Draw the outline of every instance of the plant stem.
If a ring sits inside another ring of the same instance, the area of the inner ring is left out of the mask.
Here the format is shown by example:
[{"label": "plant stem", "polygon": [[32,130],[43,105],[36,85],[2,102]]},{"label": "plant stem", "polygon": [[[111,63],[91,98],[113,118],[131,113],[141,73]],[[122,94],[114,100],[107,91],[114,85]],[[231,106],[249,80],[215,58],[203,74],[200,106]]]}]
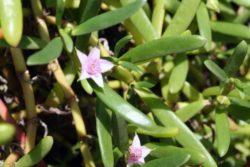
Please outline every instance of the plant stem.
[{"label": "plant stem", "polygon": [[18,76],[21,76],[19,78],[22,88],[23,91],[26,108],[28,120],[26,133],[26,139],[25,148],[24,152],[27,153],[35,146],[36,133],[37,129],[36,121],[37,117],[36,108],[35,102],[34,93],[32,86],[30,82],[30,77],[29,72],[26,67],[24,58],[21,49],[15,48],[11,48],[11,53],[16,72]]},{"label": "plant stem", "polygon": [[3,167],[11,167],[15,166],[15,163],[20,156],[21,155],[15,152],[14,152],[10,154],[6,159],[4,163]]},{"label": "plant stem", "polygon": [[[67,80],[63,72],[57,59],[52,62],[49,65],[57,81],[61,87],[64,93],[65,97],[68,101],[70,105],[72,114],[76,129],[79,138],[84,138],[86,135],[86,130],[83,119],[82,118],[80,109],[78,105],[77,99],[75,94],[71,87],[67,82]],[[43,14],[41,2],[40,0],[31,0],[32,8],[35,15],[35,17],[38,23],[39,31],[41,38],[46,41],[49,41],[50,39],[48,28],[45,22],[42,18],[43,18]],[[95,165],[92,159],[92,157],[87,144],[82,142],[80,147],[81,153],[84,159],[84,163],[86,167],[94,167]]]}]

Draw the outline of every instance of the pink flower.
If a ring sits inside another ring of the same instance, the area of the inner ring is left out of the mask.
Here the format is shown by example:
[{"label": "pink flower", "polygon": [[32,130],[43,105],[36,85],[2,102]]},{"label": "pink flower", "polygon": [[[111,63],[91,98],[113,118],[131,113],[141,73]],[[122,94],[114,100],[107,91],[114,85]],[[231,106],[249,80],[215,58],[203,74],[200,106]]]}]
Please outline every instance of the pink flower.
[{"label": "pink flower", "polygon": [[151,150],[148,148],[144,146],[141,146],[141,144],[139,138],[137,134],[135,134],[132,144],[129,148],[129,155],[128,162],[128,166],[130,166],[134,164],[138,164],[140,165],[145,163],[144,158],[149,154]]},{"label": "pink flower", "polygon": [[108,71],[112,69],[114,65],[110,62],[106,60],[100,58],[100,50],[96,47],[95,47],[91,49],[89,54],[88,56],[78,50],[77,49],[77,54],[80,61],[82,67],[80,77],[79,79],[81,80],[89,78],[91,78],[98,86],[103,87],[104,85],[102,74],[103,73]]}]

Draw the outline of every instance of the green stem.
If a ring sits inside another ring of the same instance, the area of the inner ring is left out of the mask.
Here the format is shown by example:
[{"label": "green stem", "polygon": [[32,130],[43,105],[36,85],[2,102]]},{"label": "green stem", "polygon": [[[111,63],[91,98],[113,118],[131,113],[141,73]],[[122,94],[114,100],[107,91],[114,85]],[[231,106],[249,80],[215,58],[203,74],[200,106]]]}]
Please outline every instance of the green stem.
[{"label": "green stem", "polygon": [[[50,66],[56,79],[64,93],[65,98],[67,99],[70,104],[72,114],[75,125],[76,130],[79,137],[80,138],[84,138],[86,135],[86,130],[84,122],[82,118],[80,108],[79,108],[76,96],[70,85],[67,82],[67,80],[59,64],[57,59],[53,61],[48,65]],[[31,0],[32,8],[35,15],[35,17],[38,23],[39,31],[41,38],[46,41],[49,41],[50,39],[48,28],[45,22],[42,18],[43,18],[43,14],[41,2],[40,0]],[[84,159],[84,163],[86,167],[94,167],[95,165],[92,159],[92,157],[87,144],[83,144],[82,142],[81,148],[85,148],[84,149],[80,149],[82,155]]]},{"label": "green stem", "polygon": [[18,153],[14,152],[10,154],[9,155],[4,162],[4,163],[3,167],[11,167],[15,166],[15,163],[20,156]]},{"label": "green stem", "polygon": [[35,146],[36,133],[37,129],[36,122],[35,122],[37,117],[35,101],[34,94],[32,86],[30,82],[30,77],[29,72],[26,67],[24,58],[21,49],[16,48],[12,48],[10,49],[15,69],[18,75],[20,75],[19,79],[22,87],[26,108],[28,120],[26,134],[26,139],[25,148],[24,152],[27,153]]}]

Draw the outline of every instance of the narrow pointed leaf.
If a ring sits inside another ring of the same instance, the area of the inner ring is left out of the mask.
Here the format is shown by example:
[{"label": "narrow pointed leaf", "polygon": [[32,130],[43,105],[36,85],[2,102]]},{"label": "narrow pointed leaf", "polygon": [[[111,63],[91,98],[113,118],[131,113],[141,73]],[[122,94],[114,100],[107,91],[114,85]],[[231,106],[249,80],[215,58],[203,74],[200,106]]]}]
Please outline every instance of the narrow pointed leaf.
[{"label": "narrow pointed leaf", "polygon": [[219,1],[217,0],[207,0],[207,4],[206,4],[208,8],[213,10],[219,13],[220,11],[219,5]]},{"label": "narrow pointed leaf", "polygon": [[211,22],[211,27],[214,32],[216,32],[227,35],[232,36],[233,36],[245,39],[250,39],[250,34],[249,27],[245,26],[245,25],[233,23],[217,21],[218,22]]},{"label": "narrow pointed leaf", "polygon": [[228,0],[235,3],[239,5],[246,6],[244,7],[250,8],[250,1],[246,0]]},{"label": "narrow pointed leaf", "polygon": [[[20,42],[17,47],[23,49],[31,50],[36,49],[41,49],[46,46],[47,43],[44,41],[38,38],[29,36],[23,36]],[[0,47],[10,47],[10,45],[2,39],[0,39]]]},{"label": "narrow pointed leaf", "polygon": [[247,55],[248,47],[247,43],[244,41],[243,41],[239,44],[238,44],[234,51],[233,55],[231,56],[230,57],[227,64],[224,69],[228,76],[234,76],[237,72],[238,71],[240,66],[243,62],[246,55]]},{"label": "narrow pointed leaf", "polygon": [[202,144],[192,132],[175,114],[166,106],[164,102],[162,102],[160,98],[148,90],[144,89],[136,89],[136,92],[151,110],[152,112],[159,121],[162,124],[167,127],[175,127],[179,128],[180,132],[175,137],[178,142],[186,148],[195,149],[198,151],[202,152],[202,154],[206,157],[206,161],[204,165],[205,166],[215,167],[217,166],[213,158]]},{"label": "narrow pointed leaf", "polygon": [[201,100],[191,103],[184,107],[176,111],[176,115],[184,122],[188,121],[191,118],[200,112],[205,105],[203,101],[204,100]]},{"label": "narrow pointed leaf", "polygon": [[64,5],[65,5],[63,0],[56,0],[56,25],[60,27],[61,27],[63,14],[64,12]]},{"label": "narrow pointed leaf", "polygon": [[52,147],[53,143],[53,138],[50,136],[46,136],[46,137],[42,139],[36,147],[27,154],[22,157],[16,162],[15,167],[28,167],[33,166],[37,164],[48,154]]},{"label": "narrow pointed leaf", "polygon": [[[89,0],[87,1],[82,1],[80,4],[79,9],[78,7],[78,12],[77,17],[78,15],[78,20],[77,20],[79,24],[83,23],[87,20],[97,15],[100,9],[101,4],[102,0]],[[84,34],[86,35],[81,35],[76,37],[76,44],[75,44],[78,49],[82,51],[86,51],[88,48],[90,34]]]},{"label": "narrow pointed leaf", "polygon": [[242,107],[249,108],[250,108],[250,102],[248,100],[244,100],[239,98],[233,97],[231,97],[229,98],[233,105],[234,104]]},{"label": "narrow pointed leaf", "polygon": [[166,30],[163,35],[164,37],[178,35],[184,32],[188,27],[192,21],[195,16],[195,15],[200,3],[200,0],[183,0],[180,4],[174,16]]},{"label": "narrow pointed leaf", "polygon": [[172,71],[169,80],[169,88],[170,92],[174,94],[180,91],[182,88],[187,76],[188,70],[188,60],[186,55],[184,54],[180,54],[182,55],[177,55],[177,57],[175,59],[175,66]]},{"label": "narrow pointed leaf", "polygon": [[47,64],[53,60],[59,57],[61,54],[63,47],[63,43],[60,37],[56,37],[51,41],[41,50],[35,53],[28,58],[27,63],[29,65],[40,65]]},{"label": "narrow pointed leaf", "polygon": [[114,166],[114,160],[112,144],[111,129],[111,118],[105,106],[101,101],[97,100],[96,117],[96,124],[98,140],[101,153],[102,161],[105,167],[110,167]]},{"label": "narrow pointed leaf", "polygon": [[156,126],[154,122],[149,119],[149,118],[136,108],[134,107],[123,99],[123,98],[110,88],[106,85],[102,88],[100,88],[92,84],[93,89],[99,99],[110,109],[114,112],[118,113],[119,114],[126,120],[131,123],[132,123],[143,129],[150,130],[155,128]]},{"label": "narrow pointed leaf", "polygon": [[[205,4],[203,3],[205,2],[201,2],[196,14],[197,21],[200,35],[207,39],[207,42],[205,46],[205,48],[208,52],[211,48],[212,42],[212,35],[211,31],[210,20],[209,16],[208,11]],[[213,0],[209,0],[212,1],[213,1]],[[218,0],[215,0],[216,1]]]},{"label": "narrow pointed leaf", "polygon": [[127,149],[129,145],[128,130],[127,124],[125,120],[122,116],[117,113],[113,113],[112,116],[112,134],[115,147],[116,146],[123,152],[125,152]]},{"label": "narrow pointed leaf", "polygon": [[191,36],[174,36],[166,38],[163,38],[156,40],[148,42],[145,44],[140,45],[130,50],[120,57],[120,60],[131,61],[129,62],[136,63],[140,63],[151,60],[151,59],[167,55],[167,54],[180,53],[197,49],[205,45],[206,41],[207,40],[199,36],[193,35]]},{"label": "narrow pointed leaf", "polygon": [[216,136],[216,140],[217,150],[221,158],[222,157],[227,153],[227,152],[229,148],[230,142],[229,122],[228,117],[226,111],[219,109],[218,107],[215,112],[215,120]]},{"label": "narrow pointed leaf", "polygon": [[143,165],[141,166],[144,167],[156,167],[163,166],[163,164],[166,164],[167,167],[180,167],[184,165],[190,158],[190,155],[182,152],[181,152],[177,154],[179,155],[178,156],[174,155],[170,155],[167,157],[157,159],[150,161]]},{"label": "narrow pointed leaf", "polygon": [[63,29],[59,29],[59,32],[61,36],[66,49],[70,54],[73,50],[73,46],[74,48],[73,43],[73,42],[71,38]]},{"label": "narrow pointed leaf", "polygon": [[203,98],[202,94],[197,90],[195,90],[197,89],[190,84],[191,83],[185,82],[183,87],[182,90],[183,94],[191,101],[193,101],[202,100]]},{"label": "narrow pointed leaf", "polygon": [[134,129],[135,132],[139,134],[147,135],[160,138],[166,138],[175,136],[179,133],[179,129],[175,127],[168,128],[162,127],[160,127],[152,131],[146,130],[139,128],[133,127],[129,127],[133,129]]},{"label": "narrow pointed leaf", "polygon": [[[190,155],[191,156],[189,160],[188,164],[199,165],[205,162],[206,158],[203,154],[198,151],[194,150],[195,149],[190,149],[178,147],[172,146],[159,146],[155,148],[152,148],[150,155],[151,156],[158,158],[167,157],[171,155],[175,155],[177,157],[179,153],[185,153]],[[147,147],[147,144],[146,145]]]},{"label": "narrow pointed leaf", "polygon": [[119,23],[123,21],[129,17],[142,7],[145,3],[145,0],[136,0],[136,1],[126,6],[116,10],[107,12],[103,14],[97,16],[90,19],[74,28],[72,31],[72,35],[77,36],[77,35],[81,35],[96,31],[97,31],[110,27]]},{"label": "narrow pointed leaf", "polygon": [[[147,16],[146,12],[142,9],[140,9],[132,15],[127,21],[130,21],[132,25],[140,34],[144,39],[146,41],[150,41],[154,39],[158,38],[158,35],[155,30],[150,20]],[[120,0],[121,4],[124,6],[129,4],[130,3],[134,1],[135,0]]]},{"label": "narrow pointed leaf", "polygon": [[114,49],[114,53],[117,57],[119,55],[122,48],[128,43],[129,43],[132,38],[132,36],[130,35],[128,35],[124,37],[117,42]]},{"label": "narrow pointed leaf", "polygon": [[220,95],[221,91],[221,87],[217,86],[212,86],[214,87],[211,87],[204,89],[202,93],[204,97],[205,96],[206,97],[211,96],[215,96]]},{"label": "narrow pointed leaf", "polygon": [[222,69],[216,64],[211,60],[206,60],[204,64],[205,64],[208,69],[217,77],[220,81],[225,82],[228,80],[228,76],[227,75],[224,71],[223,69]]},{"label": "narrow pointed leaf", "polygon": [[141,73],[143,72],[138,66],[134,64],[127,61],[119,61],[119,64],[130,71],[133,71]]}]

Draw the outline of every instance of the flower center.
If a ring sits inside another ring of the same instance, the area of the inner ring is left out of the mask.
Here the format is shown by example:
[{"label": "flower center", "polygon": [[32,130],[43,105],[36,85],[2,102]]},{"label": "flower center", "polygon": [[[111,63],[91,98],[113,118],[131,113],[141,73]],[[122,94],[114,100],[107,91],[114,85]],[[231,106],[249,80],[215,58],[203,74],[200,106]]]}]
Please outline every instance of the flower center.
[{"label": "flower center", "polygon": [[129,150],[130,159],[134,161],[136,161],[142,157],[142,149],[139,147],[130,147]]},{"label": "flower center", "polygon": [[101,68],[100,63],[98,59],[94,59],[90,61],[87,63],[87,68],[86,69],[87,73],[91,75],[95,75],[101,73]]}]

